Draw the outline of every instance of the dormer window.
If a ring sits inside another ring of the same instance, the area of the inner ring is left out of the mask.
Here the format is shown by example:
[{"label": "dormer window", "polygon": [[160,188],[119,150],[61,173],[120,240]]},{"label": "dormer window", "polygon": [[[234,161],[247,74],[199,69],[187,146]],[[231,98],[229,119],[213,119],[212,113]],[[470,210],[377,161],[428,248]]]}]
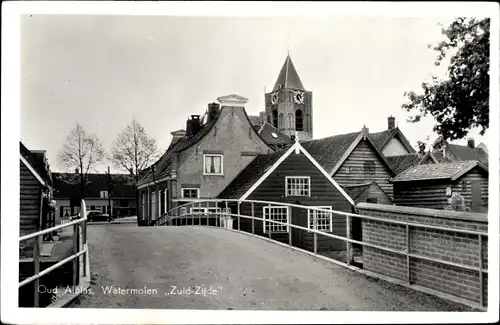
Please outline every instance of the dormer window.
[{"label": "dormer window", "polygon": [[204,175],[223,175],[223,155],[205,154],[204,157]]}]

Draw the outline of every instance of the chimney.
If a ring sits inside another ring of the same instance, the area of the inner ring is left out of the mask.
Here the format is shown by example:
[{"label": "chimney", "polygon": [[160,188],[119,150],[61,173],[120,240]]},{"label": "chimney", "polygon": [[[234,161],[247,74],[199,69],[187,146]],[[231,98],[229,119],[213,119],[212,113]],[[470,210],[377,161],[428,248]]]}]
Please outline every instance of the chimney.
[{"label": "chimney", "polygon": [[261,111],[259,114],[260,118],[260,122],[263,124],[265,121],[265,117],[266,115],[264,111]]},{"label": "chimney", "polygon": [[191,115],[190,119],[187,120],[186,127],[186,134],[187,136],[191,135],[195,135],[200,129],[201,128],[200,119],[200,115]]},{"label": "chimney", "polygon": [[207,123],[209,123],[213,121],[216,117],[220,109],[220,105],[217,103],[209,103],[208,106],[208,118]]},{"label": "chimney", "polygon": [[369,134],[369,129],[364,125],[362,130],[363,136],[363,140],[366,140],[366,138]]},{"label": "chimney", "polygon": [[469,138],[467,143],[468,147],[474,149],[475,147],[475,142],[473,138]]},{"label": "chimney", "polygon": [[388,118],[388,130],[394,129],[395,127],[395,118],[391,116],[389,117]]}]

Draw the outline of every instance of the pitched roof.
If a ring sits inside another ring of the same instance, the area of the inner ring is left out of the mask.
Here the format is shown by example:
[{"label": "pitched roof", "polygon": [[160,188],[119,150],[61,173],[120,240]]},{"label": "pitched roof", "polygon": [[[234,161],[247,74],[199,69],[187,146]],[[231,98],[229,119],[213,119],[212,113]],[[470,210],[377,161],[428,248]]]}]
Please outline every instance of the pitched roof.
[{"label": "pitched roof", "polygon": [[314,158],[323,168],[329,172],[334,168],[347,150],[358,136],[359,136],[360,132],[336,135],[320,139],[313,140],[301,143],[301,144]]},{"label": "pitched roof", "polygon": [[263,176],[269,168],[275,164],[288,150],[281,150],[271,154],[262,154],[254,158],[250,164],[237,175],[234,179],[218,196],[220,198],[235,199],[239,198],[251,188],[253,184]]},{"label": "pitched roof", "polygon": [[336,187],[339,192],[354,206],[354,202],[348,194],[344,190],[307,151],[299,142],[296,142],[286,150],[282,150],[271,154],[257,156],[221,193],[218,197],[221,198],[237,198],[244,201],[259,186],[293,151],[304,154],[315,167],[329,180],[332,185]]},{"label": "pitched roof", "polygon": [[396,174],[398,174],[402,172],[411,167],[418,165],[423,159],[423,157],[418,154],[414,153],[410,154],[401,155],[393,156],[388,156],[387,159],[392,166]]},{"label": "pitched roof", "polygon": [[446,179],[455,180],[475,167],[478,166],[487,172],[487,168],[477,161],[454,161],[456,162],[451,162],[435,164],[423,164],[410,168],[402,173],[391,179],[392,182],[418,181],[423,180]]},{"label": "pitched roof", "polygon": [[390,140],[396,137],[400,140],[405,148],[411,153],[415,153],[415,150],[398,127],[386,130],[379,132],[374,133],[370,133],[370,135],[379,149],[382,150],[386,147]]},{"label": "pitched roof", "polygon": [[[54,198],[65,198],[78,197],[80,194],[80,187],[79,174],[71,173],[53,173],[54,187]],[[135,198],[135,181],[133,175],[125,174],[111,174],[110,197],[114,197]],[[108,190],[108,174],[87,174],[87,181],[85,189],[85,197],[88,199],[100,197],[100,192]]]},{"label": "pitched roof", "polygon": [[20,141],[20,154],[33,169],[43,181],[50,186],[52,183],[52,179],[49,165],[45,156],[45,152],[35,151],[31,151]]},{"label": "pitched roof", "polygon": [[287,55],[286,59],[283,65],[275,84],[273,91],[276,91],[280,89],[280,87],[290,89],[305,90],[297,72],[289,55]]},{"label": "pitched roof", "polygon": [[[151,166],[140,172],[140,179],[137,185],[141,186],[141,185],[150,183],[154,180],[157,180],[168,175],[172,170],[172,160],[176,154],[189,148],[201,141],[210,131],[217,122],[224,107],[222,107],[211,121],[201,126],[201,129],[194,135],[187,135],[170,145],[166,152],[160,158],[160,159]],[[262,141],[269,145],[265,139],[258,132],[252,124],[249,117],[244,109],[242,109],[250,124]],[[242,98],[246,100],[245,98],[237,95],[230,95],[224,97],[238,99]]]},{"label": "pitched roof", "polygon": [[375,182],[368,182],[370,183],[359,184],[347,186],[343,186],[343,187],[345,190],[353,200],[355,200]]},{"label": "pitched roof", "polygon": [[476,160],[488,166],[488,155],[483,149],[479,148],[471,148],[467,146],[451,144],[447,144],[448,149],[459,159],[464,161],[467,160]]},{"label": "pitched roof", "polygon": [[254,130],[259,134],[264,141],[270,145],[275,145],[292,144],[292,141],[290,137],[278,131],[275,127],[265,121],[264,123],[258,123],[253,125]]}]

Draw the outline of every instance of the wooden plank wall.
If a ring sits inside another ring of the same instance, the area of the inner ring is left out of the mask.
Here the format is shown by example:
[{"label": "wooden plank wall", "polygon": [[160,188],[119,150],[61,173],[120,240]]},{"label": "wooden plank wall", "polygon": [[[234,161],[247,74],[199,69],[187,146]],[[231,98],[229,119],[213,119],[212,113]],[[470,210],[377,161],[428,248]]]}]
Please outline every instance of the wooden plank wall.
[{"label": "wooden plank wall", "polygon": [[42,187],[40,183],[24,164],[20,160],[20,236],[35,232],[40,230],[40,211]]},{"label": "wooden plank wall", "polygon": [[[393,199],[393,186],[388,180],[391,176],[389,169],[379,158],[375,150],[367,140],[362,140],[356,147],[350,155],[333,176],[333,177],[340,185],[351,185],[367,183],[374,180],[391,199]],[[375,172],[372,174],[366,173],[363,167],[366,160],[372,160],[375,164]]]}]

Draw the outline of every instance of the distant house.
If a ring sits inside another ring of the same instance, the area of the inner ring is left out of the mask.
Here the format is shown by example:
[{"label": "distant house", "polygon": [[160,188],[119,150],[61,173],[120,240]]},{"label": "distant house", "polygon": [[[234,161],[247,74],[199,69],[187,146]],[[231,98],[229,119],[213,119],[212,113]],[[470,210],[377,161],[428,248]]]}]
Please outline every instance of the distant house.
[{"label": "distant house", "polygon": [[468,143],[467,146],[451,144],[444,142],[437,148],[432,151],[432,156],[439,162],[447,162],[460,161],[475,160],[481,162],[483,165],[488,166],[488,159],[489,159],[487,147],[482,143],[475,147],[475,143],[473,139],[468,139]]},{"label": "distant house", "polygon": [[[88,173],[87,176],[84,195],[87,210],[97,210],[115,216],[123,216],[136,215],[136,202],[135,181],[133,175],[123,174],[110,174],[112,175]],[[57,206],[57,221],[61,218],[77,214],[80,207],[80,184],[79,173],[53,173],[54,189],[54,196]],[[111,204],[111,212],[108,208],[109,201]]]},{"label": "distant house", "polygon": [[476,160],[471,161],[458,161],[446,163],[432,164],[423,164],[410,168],[391,180],[394,185],[394,203],[398,205],[437,209],[444,209],[450,202],[453,193],[460,193],[465,199],[466,206],[473,212],[486,212],[488,208],[488,168]]},{"label": "distant house", "polygon": [[[20,141],[20,236],[22,236],[39,231],[50,226],[47,219],[48,213],[48,205],[52,197],[52,179],[49,165],[45,155],[45,151],[40,151],[30,150]],[[21,244],[26,246],[31,250],[33,241],[28,241]]]},{"label": "distant house", "polygon": [[[298,141],[286,150],[282,150],[275,153],[258,155],[217,197],[224,199],[255,200],[281,202],[347,212],[353,212],[354,202],[338,184],[302,146]],[[314,226],[313,221],[316,216],[318,229],[330,233],[345,236],[346,228],[345,217],[322,212],[308,212],[303,209],[257,204],[254,208],[254,216],[265,220],[288,221],[296,225],[312,229]],[[312,250],[313,244],[313,234],[279,225],[273,225],[256,221],[255,226],[255,233],[267,236],[270,228],[272,239],[288,242],[288,233],[292,232],[292,245]],[[318,250],[345,250],[345,242],[322,236],[318,236]],[[243,217],[240,221],[240,229],[245,231],[252,232],[252,221]],[[241,213],[245,215],[252,215],[251,207],[248,203],[241,205]]]},{"label": "distant house", "polygon": [[368,183],[352,185],[344,186],[343,187],[346,192],[353,200],[356,204],[362,202],[374,203],[390,205],[394,203],[392,201],[376,182],[368,182]]}]

